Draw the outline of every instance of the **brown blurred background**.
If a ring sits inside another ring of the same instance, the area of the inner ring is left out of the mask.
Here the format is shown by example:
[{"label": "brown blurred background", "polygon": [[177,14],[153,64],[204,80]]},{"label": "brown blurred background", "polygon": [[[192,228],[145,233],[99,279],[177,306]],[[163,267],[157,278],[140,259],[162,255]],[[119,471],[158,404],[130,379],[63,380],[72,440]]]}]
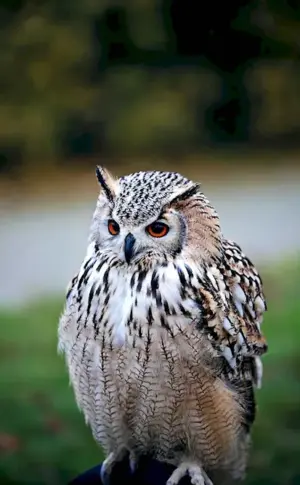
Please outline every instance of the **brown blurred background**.
[{"label": "brown blurred background", "polygon": [[129,0],[125,2],[114,0],[87,0],[83,2],[71,0],[1,0],[1,62],[0,165],[2,173],[17,173],[24,169],[34,171],[54,165],[68,167],[76,160],[78,165],[85,166],[88,158],[119,157],[170,157],[177,160],[186,155],[213,150],[273,149],[291,151],[300,147],[300,65],[300,14],[298,1],[265,0],[261,2],[242,0],[223,2],[215,0],[203,4],[190,0]]},{"label": "brown blurred background", "polygon": [[263,274],[269,305],[264,328],[271,348],[265,359],[265,386],[258,394],[259,408],[247,485],[300,485],[300,381],[299,376],[300,258],[300,3],[296,0],[243,0],[198,2],[193,0],[1,0],[0,5],[0,209],[1,215],[0,242],[0,321],[1,325],[0,362],[0,483],[5,485],[30,484],[63,485],[73,476],[101,460],[101,451],[97,449],[76,408],[63,363],[56,353],[56,329],[67,283],[77,269],[84,255],[89,226],[98,191],[94,170],[96,164],[103,164],[116,175],[147,169],[176,170],[203,183],[203,190],[220,214],[224,235],[238,241]]}]

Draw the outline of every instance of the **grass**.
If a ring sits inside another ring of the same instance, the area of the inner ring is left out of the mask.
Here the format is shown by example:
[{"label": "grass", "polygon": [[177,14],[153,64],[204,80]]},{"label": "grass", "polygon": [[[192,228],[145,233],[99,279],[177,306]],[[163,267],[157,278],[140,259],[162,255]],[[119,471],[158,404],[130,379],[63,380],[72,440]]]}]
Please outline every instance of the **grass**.
[{"label": "grass", "polygon": [[18,312],[2,313],[0,317],[1,325],[1,382],[0,445],[1,451],[0,484],[66,484],[70,477],[101,460],[101,453],[95,444],[75,404],[72,390],[68,383],[68,379],[63,359],[57,355],[57,322],[63,303],[55,300],[33,305]]},{"label": "grass", "polygon": [[[102,453],[94,442],[82,416],[77,409],[62,358],[57,355],[57,324],[63,301],[49,300],[33,304],[18,311],[0,311],[0,386],[1,397],[0,420],[0,483],[4,485],[29,484],[64,485],[78,473],[100,462]],[[265,319],[264,330],[267,335],[270,349],[264,360],[264,387],[257,393],[259,410],[253,436],[254,441],[246,485],[299,485],[300,479],[300,302],[299,294],[300,282],[300,266],[294,262],[277,268],[274,272],[265,271],[269,310]]]}]

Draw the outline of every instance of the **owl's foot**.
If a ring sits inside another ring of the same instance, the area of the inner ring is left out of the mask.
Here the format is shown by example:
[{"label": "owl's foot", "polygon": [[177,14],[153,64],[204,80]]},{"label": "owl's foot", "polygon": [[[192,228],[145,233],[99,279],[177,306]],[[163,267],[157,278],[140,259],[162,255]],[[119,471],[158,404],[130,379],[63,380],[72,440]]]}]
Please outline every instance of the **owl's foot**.
[{"label": "owl's foot", "polygon": [[187,461],[180,464],[174,471],[168,480],[166,485],[178,485],[179,481],[186,475],[189,475],[191,480],[191,484],[196,485],[213,485],[213,483],[202,468],[202,467],[192,462],[187,462]]},{"label": "owl's foot", "polygon": [[132,475],[136,471],[137,465],[137,458],[135,454],[131,451],[129,454],[129,464]]},{"label": "owl's foot", "polygon": [[100,472],[101,482],[105,485],[109,485],[110,481],[110,475],[113,467],[117,460],[116,459],[116,454],[114,453],[110,453],[104,461],[103,461]]},{"label": "owl's foot", "polygon": [[[110,485],[110,476],[114,466],[117,464],[115,463],[122,461],[125,456],[126,456],[128,452],[125,448],[117,452],[111,452],[103,462],[101,468],[100,475],[103,485]],[[136,468],[137,462],[135,455],[130,451],[129,458],[129,464],[131,472],[134,473]]]},{"label": "owl's foot", "polygon": [[123,450],[121,450],[117,452],[111,452],[103,462],[101,468],[100,475],[103,485],[109,485],[110,483],[110,476],[113,468],[115,464],[123,459],[126,454],[126,450],[121,449]]}]

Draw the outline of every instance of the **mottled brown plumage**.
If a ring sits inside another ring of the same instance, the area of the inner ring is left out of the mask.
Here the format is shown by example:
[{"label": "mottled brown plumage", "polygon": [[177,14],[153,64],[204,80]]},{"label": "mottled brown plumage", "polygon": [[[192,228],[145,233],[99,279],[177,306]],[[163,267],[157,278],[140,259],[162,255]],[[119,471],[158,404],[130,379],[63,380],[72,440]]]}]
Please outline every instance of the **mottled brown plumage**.
[{"label": "mottled brown plumage", "polygon": [[186,472],[194,485],[218,484],[242,478],[245,471],[250,428],[255,416],[254,387],[260,385],[262,369],[260,357],[266,350],[266,344],[260,330],[265,304],[260,277],[252,264],[235,243],[225,239],[221,233],[218,215],[200,190],[200,186],[174,172],[140,172],[115,180],[103,169],[98,168],[97,173],[101,188],[93,220],[87,254],[78,274],[72,280],[68,290],[66,306],[59,325],[59,347],[64,352],[77,401],[95,438],[107,454],[103,477],[108,476],[113,464],[128,452],[133,463],[146,453],[177,466],[167,485],[175,485]]}]

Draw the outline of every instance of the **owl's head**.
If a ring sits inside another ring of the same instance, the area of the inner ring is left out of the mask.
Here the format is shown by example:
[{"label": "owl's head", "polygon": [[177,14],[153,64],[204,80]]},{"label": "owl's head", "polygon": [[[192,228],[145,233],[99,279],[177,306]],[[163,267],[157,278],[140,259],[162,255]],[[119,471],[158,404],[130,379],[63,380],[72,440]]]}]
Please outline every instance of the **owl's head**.
[{"label": "owl's head", "polygon": [[179,256],[208,261],[219,256],[221,241],[221,236],[218,215],[200,190],[200,185],[175,172],[150,171],[144,172],[137,172],[114,180],[108,171],[98,166],[96,172],[101,189],[93,219],[91,238],[101,250],[107,250],[116,254],[119,259],[129,264],[134,264],[142,260],[145,262],[170,260]]}]

